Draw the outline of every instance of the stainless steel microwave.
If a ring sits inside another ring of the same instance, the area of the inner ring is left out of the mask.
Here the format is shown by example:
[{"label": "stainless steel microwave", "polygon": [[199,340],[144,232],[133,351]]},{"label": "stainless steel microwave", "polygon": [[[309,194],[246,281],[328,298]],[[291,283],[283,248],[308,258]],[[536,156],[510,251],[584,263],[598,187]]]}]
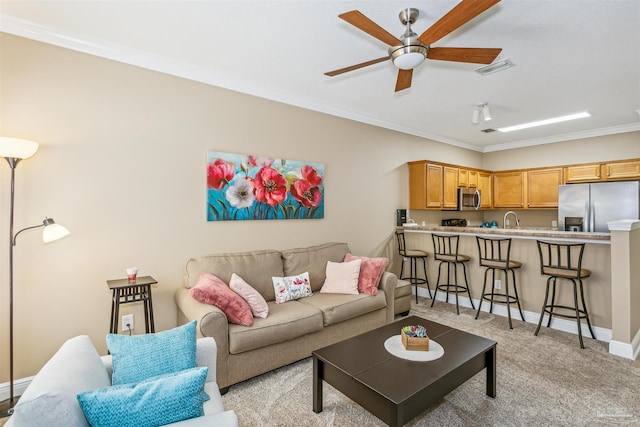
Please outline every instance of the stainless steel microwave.
[{"label": "stainless steel microwave", "polygon": [[458,200],[457,209],[458,211],[471,210],[478,210],[481,205],[481,191],[477,189],[469,188],[458,188]]}]

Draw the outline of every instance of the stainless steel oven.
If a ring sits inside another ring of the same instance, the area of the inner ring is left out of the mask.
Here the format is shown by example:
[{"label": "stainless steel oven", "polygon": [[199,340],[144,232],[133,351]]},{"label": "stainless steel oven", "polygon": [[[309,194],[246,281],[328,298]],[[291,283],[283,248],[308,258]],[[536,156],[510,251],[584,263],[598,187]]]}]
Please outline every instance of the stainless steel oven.
[{"label": "stainless steel oven", "polygon": [[457,209],[458,211],[471,210],[478,210],[481,205],[481,194],[480,190],[471,188],[458,188],[458,200]]}]

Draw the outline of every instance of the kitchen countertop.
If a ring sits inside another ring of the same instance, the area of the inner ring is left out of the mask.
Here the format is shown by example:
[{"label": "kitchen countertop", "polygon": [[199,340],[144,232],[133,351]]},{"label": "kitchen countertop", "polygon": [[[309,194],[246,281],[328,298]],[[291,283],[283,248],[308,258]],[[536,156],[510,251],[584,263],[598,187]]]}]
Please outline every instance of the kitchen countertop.
[{"label": "kitchen countertop", "polygon": [[610,233],[594,232],[573,232],[541,227],[498,228],[488,228],[468,226],[464,227],[436,226],[428,225],[417,225],[415,226],[408,226],[398,227],[406,232],[427,233],[437,232],[464,235],[476,235],[494,237],[498,237],[502,236],[514,238],[527,239],[541,239],[558,240],[570,242],[610,244]]}]

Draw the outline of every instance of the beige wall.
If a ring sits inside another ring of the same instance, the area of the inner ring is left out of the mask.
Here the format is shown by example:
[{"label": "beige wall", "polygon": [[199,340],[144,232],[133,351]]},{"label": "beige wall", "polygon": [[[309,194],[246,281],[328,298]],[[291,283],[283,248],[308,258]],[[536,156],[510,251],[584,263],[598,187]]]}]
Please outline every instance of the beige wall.
[{"label": "beige wall", "polygon": [[[40,223],[45,215],[54,218],[73,232],[68,238],[48,245],[41,244],[39,231],[21,234],[15,248],[15,329],[16,379],[34,374],[65,340],[79,334],[88,334],[102,354],[106,351],[104,338],[109,328],[110,295],[104,280],[123,277],[126,266],[137,265],[142,275],[152,275],[160,282],[153,292],[157,331],[176,325],[176,309],[172,295],[182,282],[182,269],[187,257],[216,252],[303,246],[329,241],[347,241],[354,252],[364,255],[383,253],[391,247],[396,208],[407,206],[407,160],[426,159],[491,169],[498,156],[508,156],[508,152],[487,155],[273,102],[0,33],[0,134],[31,139],[41,142],[39,153],[19,165],[16,171],[16,229]],[[325,218],[321,220],[287,221],[207,222],[205,212],[205,169],[207,149],[254,154],[325,163],[326,176]],[[0,167],[0,305],[0,382],[7,381],[8,303],[7,245],[8,239],[9,169],[4,161]],[[143,331],[141,307],[130,306],[123,311],[136,313],[136,333]],[[628,142],[615,158],[640,157]]]}]

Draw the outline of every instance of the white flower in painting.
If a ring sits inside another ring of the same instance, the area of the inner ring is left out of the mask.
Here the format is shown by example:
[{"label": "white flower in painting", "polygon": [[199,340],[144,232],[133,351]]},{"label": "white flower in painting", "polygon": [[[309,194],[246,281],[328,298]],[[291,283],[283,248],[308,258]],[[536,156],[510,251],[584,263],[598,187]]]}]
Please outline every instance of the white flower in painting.
[{"label": "white flower in painting", "polygon": [[255,199],[253,192],[254,187],[252,182],[246,179],[238,179],[233,185],[229,187],[225,193],[225,196],[230,205],[240,209],[241,208],[248,208],[254,203]]}]

